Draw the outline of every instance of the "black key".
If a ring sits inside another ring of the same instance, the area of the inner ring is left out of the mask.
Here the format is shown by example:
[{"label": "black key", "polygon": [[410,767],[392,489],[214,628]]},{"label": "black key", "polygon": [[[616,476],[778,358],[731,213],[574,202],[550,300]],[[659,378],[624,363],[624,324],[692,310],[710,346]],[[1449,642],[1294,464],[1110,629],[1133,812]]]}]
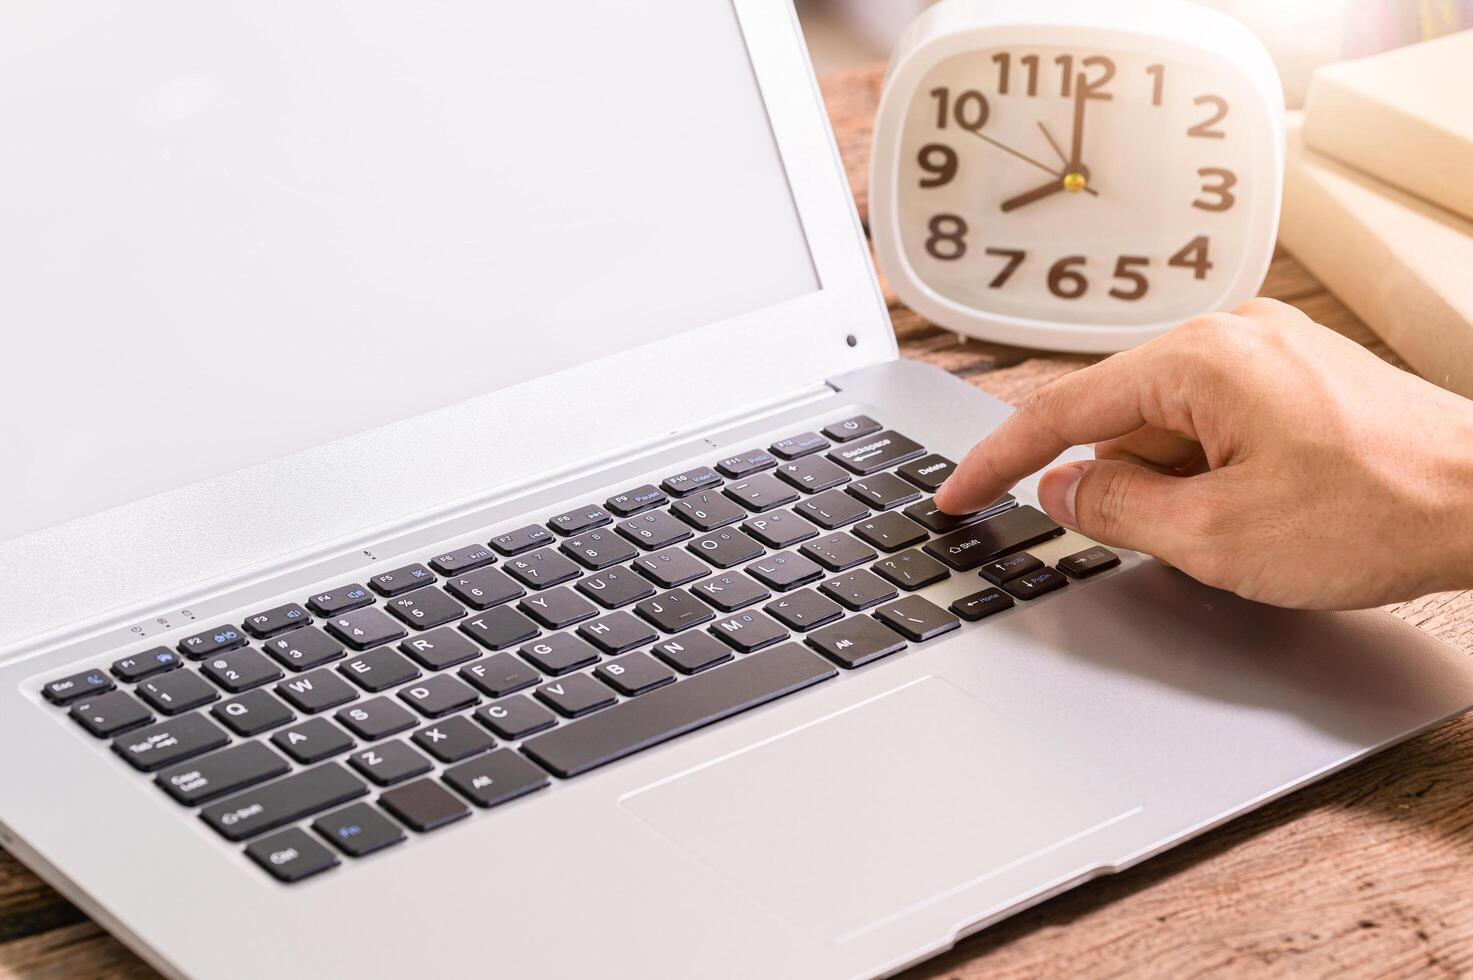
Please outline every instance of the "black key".
[{"label": "black key", "polygon": [[823,457],[809,457],[783,464],[777,468],[777,476],[789,484],[806,493],[816,493],[846,483],[851,479],[848,473],[830,460]]},{"label": "black key", "polygon": [[467,718],[463,716],[455,716],[438,721],[415,732],[410,738],[416,745],[443,763],[453,763],[488,750],[495,746],[495,741]]},{"label": "black key", "polygon": [[276,692],[293,706],[304,713],[311,714],[326,710],[356,699],[359,693],[338,675],[327,669],[319,669],[280,682],[275,687]]},{"label": "black key", "polygon": [[496,536],[488,543],[503,556],[509,557],[548,543],[553,539],[552,532],[542,525],[532,524]]},{"label": "black key", "polygon": [[412,628],[422,630],[444,625],[466,616],[466,609],[436,586],[416,590],[387,601],[386,606],[390,613]]},{"label": "black key", "polygon": [[487,808],[502,804],[549,785],[550,781],[544,772],[511,750],[499,750],[448,769],[442,776],[445,781],[478,807]]},{"label": "black key", "polygon": [[783,549],[816,536],[820,532],[812,523],[790,511],[774,511],[750,519],[742,524],[742,530],[771,549]]},{"label": "black key", "polygon": [[912,549],[880,560],[870,567],[879,575],[903,589],[913,591],[949,577],[950,571],[934,558],[918,550]]},{"label": "black key", "polygon": [[208,659],[201,665],[200,672],[229,693],[239,693],[283,677],[283,672],[279,666],[255,650],[244,648],[231,651]]},{"label": "black key", "polygon": [[697,492],[672,504],[670,509],[676,516],[700,531],[707,532],[741,520],[748,515],[745,509],[718,492]]},{"label": "black key", "polygon": [[367,803],[357,803],[318,818],[312,824],[314,830],[346,854],[353,857],[361,857],[401,842],[407,838],[404,832],[394,823]]},{"label": "black key", "polygon": [[466,805],[431,779],[425,778],[386,791],[379,796],[379,804],[408,826],[418,832],[430,832],[469,815],[471,811]]},{"label": "black key", "polygon": [[311,618],[306,609],[295,603],[290,603],[247,617],[243,626],[256,639],[266,639],[284,632],[298,628],[311,622]]},{"label": "black key", "polygon": [[966,515],[952,515],[941,512],[935,505],[931,497],[904,509],[904,513],[931,532],[940,534],[956,530],[999,513],[1016,505],[1016,499],[1010,494],[1005,494],[996,501],[981,511]]},{"label": "black key", "polygon": [[348,762],[354,769],[380,786],[390,786],[431,771],[433,767],[430,761],[403,741],[396,740],[356,751],[348,757]]},{"label": "black key", "polygon": [[[44,697],[53,704],[63,705],[82,697],[98,694],[110,690],[115,687],[112,680],[105,672],[95,669],[90,669],[44,684],[42,691]],[[701,574],[707,572],[703,565]]]},{"label": "black key", "polygon": [[145,772],[150,772],[226,745],[229,740],[225,732],[202,714],[191,713],[135,730],[114,740],[111,748],[135,768]]},{"label": "black key", "polygon": [[[541,672],[553,676],[564,674],[598,662],[600,655],[598,650],[572,634],[560,633],[523,645],[520,649],[520,655]],[[503,690],[499,692],[492,692],[494,697],[510,692]],[[519,685],[510,690],[515,690],[528,685]]]},{"label": "black key", "polygon": [[754,476],[728,485],[723,491],[729,498],[754,512],[760,512],[783,506],[798,499],[799,494],[790,486],[768,473],[760,473]]},{"label": "black key", "polygon": [[946,457],[932,453],[899,467],[896,471],[899,475],[923,490],[934,493],[956,469],[956,463]]},{"label": "black key", "polygon": [[716,468],[721,473],[731,479],[741,479],[752,474],[771,468],[776,465],[778,459],[769,452],[761,449],[753,449],[719,461]]},{"label": "black key", "polygon": [[560,629],[598,615],[598,608],[570,588],[562,586],[529,596],[517,604],[519,608],[548,629]]},{"label": "black key", "polygon": [[394,650],[384,647],[359,655],[339,665],[338,671],[368,692],[382,692],[419,677],[421,672],[414,664]]},{"label": "black key", "polygon": [[73,719],[91,734],[101,738],[107,738],[151,722],[155,719],[151,712],[130,695],[120,691],[109,691],[74,703],[69,713]]},{"label": "black key", "polygon": [[800,514],[810,521],[827,530],[833,530],[868,516],[869,512],[865,506],[840,489],[830,489],[802,501],[794,507],[794,511]]},{"label": "black key", "polygon": [[397,691],[399,698],[429,718],[436,718],[473,706],[481,700],[474,690],[461,681],[450,675],[437,675]]},{"label": "black key", "polygon": [[247,638],[244,632],[232,626],[226,625],[207,630],[182,639],[177,646],[178,651],[191,659],[198,660],[211,655],[245,645]]},{"label": "black key", "polygon": [[874,549],[846,533],[833,533],[805,544],[799,549],[802,554],[813,559],[832,572],[843,571],[878,557]]},{"label": "black key", "polygon": [[624,611],[615,611],[578,627],[577,633],[606,653],[611,655],[620,653],[638,646],[654,642],[659,638],[658,633],[650,626]]},{"label": "black key", "polygon": [[315,595],[306,603],[311,610],[324,617],[328,617],[372,604],[373,598],[369,591],[361,584],[354,583]]},{"label": "black key", "polygon": [[1068,584],[1068,578],[1056,569],[1046,567],[1005,582],[1003,588],[1015,598],[1028,600],[1058,589]]},{"label": "black key", "polygon": [[759,611],[739,612],[718,621],[709,627],[710,632],[740,652],[747,653],[769,646],[788,638],[789,632],[781,624]]},{"label": "black key", "polygon": [[809,558],[790,551],[784,551],[768,556],[745,567],[745,571],[754,578],[778,592],[788,591],[823,577],[824,569]]},{"label": "black key", "polygon": [[669,499],[663,491],[651,484],[646,484],[631,490],[612,496],[605,503],[605,507],[611,512],[623,518],[665,504]]},{"label": "black key", "polygon": [[606,608],[613,609],[652,595],[655,590],[652,584],[629,568],[620,566],[586,577],[577,584],[576,588]]},{"label": "black key", "polygon": [[976,621],[1014,606],[1014,600],[998,588],[987,588],[952,602],[949,608],[960,617],[969,621]]},{"label": "black key", "polygon": [[661,660],[685,674],[694,674],[732,659],[732,650],[705,632],[692,632],[654,644],[651,651]]},{"label": "black key", "polygon": [[349,750],[355,745],[352,738],[324,718],[315,718],[273,734],[271,741],[299,764],[311,764]]},{"label": "black key", "polygon": [[338,763],[330,762],[248,790],[205,807],[199,815],[205,822],[228,840],[237,841],[268,831],[354,799],[365,794],[367,787]]},{"label": "black key", "polygon": [[881,551],[892,552],[910,547],[927,539],[928,535],[924,528],[898,512],[886,512],[860,522],[852,531],[857,537]]},{"label": "black key", "polygon": [[670,588],[690,582],[709,574],[711,568],[681,548],[669,548],[637,559],[630,566],[638,572],[662,588]]},{"label": "black key", "polygon": [[1057,563],[1057,567],[1073,578],[1085,578],[1119,565],[1120,561],[1118,555],[1101,546],[1094,546],[1061,559]]},{"label": "black key", "polygon": [[691,592],[720,611],[732,612],[743,607],[770,597],[770,591],[751,578],[739,572],[729,572],[713,576],[692,586]]},{"label": "black key", "polygon": [[858,415],[826,426],[822,429],[823,434],[836,442],[845,442],[872,434],[881,430],[882,426],[873,419],[866,415]]},{"label": "black key", "polygon": [[927,544],[923,550],[958,570],[971,570],[1006,554],[1032,545],[1063,533],[1063,529],[1039,510],[1027,505],[1019,505],[986,520],[938,538]]},{"label": "black key", "polygon": [[673,497],[683,497],[706,488],[719,486],[723,480],[712,468],[705,466],[700,466],[667,478],[661,482],[661,487]]},{"label": "black key", "polygon": [[693,534],[688,526],[664,510],[646,513],[619,523],[616,530],[646,550],[656,550],[689,538]]},{"label": "black key", "polygon": [[433,558],[429,563],[432,569],[446,576],[454,576],[492,563],[497,559],[489,547],[478,544],[471,544],[444,553]]},{"label": "black key", "polygon": [[793,460],[829,448],[830,442],[818,433],[810,431],[777,441],[770,448],[773,453],[785,460]]},{"label": "black key", "polygon": [[884,511],[919,499],[921,495],[915,487],[889,472],[883,472],[851,482],[844,490],[874,510]]},{"label": "black key", "polygon": [[290,767],[279,755],[260,742],[244,742],[159,772],[155,777],[155,783],[178,802],[187,806],[195,806],[286,773]]},{"label": "black key", "polygon": [[820,592],[854,611],[862,610],[896,597],[898,593],[894,587],[868,570],[858,569],[829,580],[820,586]]},{"label": "black key", "polygon": [[818,657],[794,644],[785,644],[742,659],[730,665],[628,701],[581,721],[528,740],[522,751],[553,773],[566,779],[838,675],[836,670]]},{"label": "black key", "polygon": [[211,714],[237,735],[243,737],[253,736],[288,723],[295,720],[295,714],[273,694],[264,690],[257,690],[212,706]]},{"label": "black key", "polygon": [[574,674],[544,684],[536,689],[535,694],[542,701],[566,717],[575,718],[614,704],[616,700],[610,689],[586,674]]},{"label": "black key", "polygon": [[926,451],[918,443],[892,430],[885,430],[874,435],[845,444],[829,453],[831,459],[858,475],[865,476],[921,456]]},{"label": "black key", "polygon": [[157,647],[142,653],[122,658],[112,664],[111,671],[118,679],[131,683],[179,667],[183,661],[177,653],[164,647]]},{"label": "black key", "polygon": [[563,542],[561,550],[587,568],[597,571],[634,558],[640,553],[634,546],[611,530],[596,530],[577,535]]},{"label": "black key", "polygon": [[396,734],[414,726],[418,722],[418,718],[401,705],[386,696],[379,696],[339,710],[335,715],[336,720],[360,739],[371,742]]},{"label": "black key", "polygon": [[819,627],[842,617],[845,611],[839,604],[812,589],[802,589],[788,595],[777,598],[763,607],[765,611],[791,629],[803,632]]},{"label": "black key", "polygon": [[541,680],[540,676],[525,663],[508,653],[495,653],[482,660],[463,666],[458,673],[462,678],[489,697],[498,698],[531,686]]},{"label": "black key", "polygon": [[644,652],[633,652],[607,661],[593,671],[596,677],[625,696],[637,696],[675,681],[675,674]]},{"label": "black key", "polygon": [[481,650],[462,634],[450,628],[442,627],[404,640],[399,645],[400,650],[427,670],[436,671],[472,660],[481,655]]},{"label": "black key", "polygon": [[960,627],[960,620],[953,614],[920,596],[911,595],[881,607],[873,614],[876,619],[915,642],[922,642]]},{"label": "black key", "polygon": [[345,656],[345,648],[341,643],[314,627],[309,627],[263,642],[262,647],[272,658],[293,671],[305,671]]},{"label": "black key", "polygon": [[292,883],[331,869],[339,864],[337,857],[299,828],[291,828],[252,843],[245,849],[248,856],[279,881]]},{"label": "black key", "polygon": [[504,649],[526,641],[538,635],[540,631],[534,622],[516,609],[501,605],[460,624],[460,629],[481,644],[493,650]]},{"label": "black key", "polygon": [[662,631],[668,633],[676,633],[713,619],[715,614],[710,607],[699,602],[687,592],[670,591],[636,604],[636,613]]},{"label": "black key", "polygon": [[612,518],[603,508],[592,505],[586,505],[555,516],[548,521],[548,525],[554,530],[563,535],[572,535],[588,529],[602,526],[611,522]]},{"label": "black key", "polygon": [[364,608],[332,618],[327,624],[327,631],[353,649],[363,650],[404,637],[408,633],[405,628],[376,608]]},{"label": "black key", "polygon": [[764,549],[758,542],[736,529],[726,529],[703,535],[686,546],[691,552],[715,567],[728,568],[751,560],[763,554]]},{"label": "black key", "polygon": [[370,576],[369,585],[373,590],[386,597],[392,597],[435,581],[437,576],[429,569],[418,562]]},{"label": "black key", "polygon": [[498,568],[484,568],[457,576],[447,581],[444,588],[457,599],[475,609],[487,609],[525,594],[525,589]]},{"label": "black key", "polygon": [[179,670],[155,677],[140,684],[134,691],[146,702],[163,715],[176,715],[219,699],[219,692],[193,671]]},{"label": "black key", "polygon": [[808,644],[842,667],[853,669],[904,649],[907,645],[898,634],[870,617],[858,616],[814,631],[805,638]]},{"label": "black key", "polygon": [[1043,567],[1043,562],[1028,552],[1019,552],[984,564],[979,571],[981,577],[994,584],[1001,584],[1011,579]]},{"label": "black key", "polygon": [[476,709],[474,717],[504,739],[515,740],[556,725],[556,717],[547,709],[524,695],[515,695]]},{"label": "black key", "polygon": [[528,587],[539,590],[551,587],[576,578],[581,574],[579,566],[557,550],[544,548],[508,560],[504,567],[509,574]]}]

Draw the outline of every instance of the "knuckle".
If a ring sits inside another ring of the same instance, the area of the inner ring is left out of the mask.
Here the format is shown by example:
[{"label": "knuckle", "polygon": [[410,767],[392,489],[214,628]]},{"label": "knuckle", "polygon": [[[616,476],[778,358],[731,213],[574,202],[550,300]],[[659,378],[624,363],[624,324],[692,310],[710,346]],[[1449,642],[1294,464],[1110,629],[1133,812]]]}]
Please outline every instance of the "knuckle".
[{"label": "knuckle", "polygon": [[1095,470],[1086,477],[1076,498],[1076,519],[1082,529],[1110,535],[1129,525],[1132,491],[1143,474],[1134,467],[1124,466]]}]

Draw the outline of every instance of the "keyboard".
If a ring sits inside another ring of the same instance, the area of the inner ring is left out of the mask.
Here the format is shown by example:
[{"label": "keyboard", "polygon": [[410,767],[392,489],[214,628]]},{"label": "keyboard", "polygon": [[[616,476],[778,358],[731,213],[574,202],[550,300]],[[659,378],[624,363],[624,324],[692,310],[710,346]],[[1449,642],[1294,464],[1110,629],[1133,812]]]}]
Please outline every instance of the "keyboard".
[{"label": "keyboard", "polygon": [[[955,518],[938,512],[930,498],[956,464],[867,416],[856,416],[718,460],[435,554],[266,609],[246,610],[225,624],[48,681],[40,694],[90,737],[109,740],[116,756],[280,882],[299,881],[522,798],[701,728],[828,681],[956,629],[1120,564],[1117,556],[1097,545],[1048,566],[1025,549],[1064,532],[1046,514],[1007,495],[980,513]],[[978,589],[942,608],[918,591],[953,575],[976,573]]]}]

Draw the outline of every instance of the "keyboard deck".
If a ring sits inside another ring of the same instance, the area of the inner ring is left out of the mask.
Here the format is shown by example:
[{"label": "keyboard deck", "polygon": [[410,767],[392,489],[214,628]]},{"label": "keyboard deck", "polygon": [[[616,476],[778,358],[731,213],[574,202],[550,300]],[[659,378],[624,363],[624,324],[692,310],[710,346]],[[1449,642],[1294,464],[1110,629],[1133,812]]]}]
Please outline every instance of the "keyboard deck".
[{"label": "keyboard deck", "polygon": [[[1064,532],[1041,511],[1006,496],[981,513],[959,518],[939,513],[929,497],[956,465],[866,416],[855,416],[662,479],[521,527],[269,609],[244,611],[232,622],[45,683],[41,695],[179,803],[281,882],[297,881],[403,842],[524,796],[867,664],[1119,564],[1117,556],[1097,545],[1047,566],[1024,549]],[[978,589],[942,608],[915,591],[956,574],[976,574]]]}]

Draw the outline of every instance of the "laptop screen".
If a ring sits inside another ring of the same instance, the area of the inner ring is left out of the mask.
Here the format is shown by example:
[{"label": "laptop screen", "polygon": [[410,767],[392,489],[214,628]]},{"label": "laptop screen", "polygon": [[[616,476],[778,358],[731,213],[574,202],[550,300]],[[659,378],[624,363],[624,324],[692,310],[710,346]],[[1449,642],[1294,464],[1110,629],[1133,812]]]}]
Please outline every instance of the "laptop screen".
[{"label": "laptop screen", "polygon": [[0,540],[795,298],[820,288],[731,0],[643,0],[637,3],[342,2],[231,4],[18,1],[0,10],[0,329],[6,344],[0,394],[0,457],[6,461]]}]

